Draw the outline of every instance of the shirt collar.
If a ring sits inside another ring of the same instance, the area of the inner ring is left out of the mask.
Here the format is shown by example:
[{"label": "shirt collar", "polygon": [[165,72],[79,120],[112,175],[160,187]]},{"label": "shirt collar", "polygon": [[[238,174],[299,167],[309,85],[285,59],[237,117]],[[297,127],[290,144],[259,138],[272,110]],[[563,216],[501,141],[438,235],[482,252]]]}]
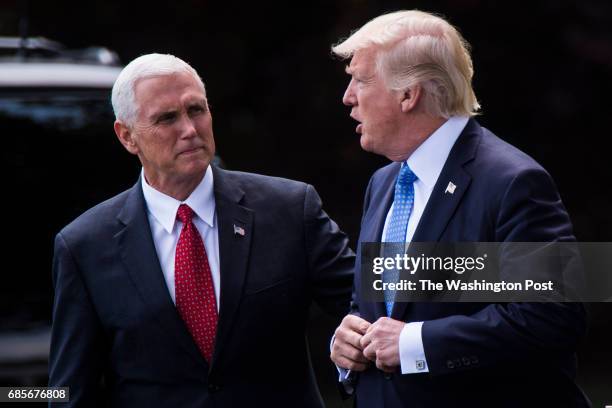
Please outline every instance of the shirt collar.
[{"label": "shirt collar", "polygon": [[442,170],[450,152],[454,144],[467,124],[469,117],[463,116],[451,116],[448,120],[426,139],[411,155],[406,161],[410,168],[421,181],[431,190],[432,190]]},{"label": "shirt collar", "polygon": [[187,204],[195,213],[202,220],[211,227],[214,227],[214,223],[215,203],[213,191],[213,173],[209,165],[202,180],[186,200],[182,202],[159,191],[149,185],[145,178],[143,169],[141,173],[142,187],[145,200],[148,210],[153,216],[163,227],[168,233],[172,233],[175,224],[178,207],[182,204]]}]

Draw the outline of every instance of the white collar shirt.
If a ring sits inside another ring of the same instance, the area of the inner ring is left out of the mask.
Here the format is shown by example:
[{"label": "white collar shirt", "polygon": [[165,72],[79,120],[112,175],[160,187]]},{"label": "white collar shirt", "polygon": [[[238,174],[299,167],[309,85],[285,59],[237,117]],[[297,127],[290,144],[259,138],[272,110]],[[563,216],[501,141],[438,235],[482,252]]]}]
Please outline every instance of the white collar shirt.
[{"label": "white collar shirt", "polygon": [[[445,164],[449,154],[456,141],[467,124],[469,118],[461,116],[452,116],[423,142],[411,155],[406,162],[417,177],[414,183],[414,199],[413,208],[408,221],[405,242],[411,242],[417,227],[434,187]],[[393,204],[387,214],[384,226],[381,241],[385,242],[386,233],[393,209]]]},{"label": "white collar shirt", "polygon": [[193,223],[202,237],[211,271],[217,307],[219,311],[220,299],[220,275],[218,230],[216,218],[216,208],[213,188],[214,184],[212,168],[208,166],[203,179],[186,200],[182,202],[159,191],[148,184],[143,171],[141,176],[143,193],[147,207],[147,214],[158,258],[171,299],[176,304],[175,291],[175,254],[177,244],[183,224],[176,216],[180,204],[187,204],[194,212]]}]

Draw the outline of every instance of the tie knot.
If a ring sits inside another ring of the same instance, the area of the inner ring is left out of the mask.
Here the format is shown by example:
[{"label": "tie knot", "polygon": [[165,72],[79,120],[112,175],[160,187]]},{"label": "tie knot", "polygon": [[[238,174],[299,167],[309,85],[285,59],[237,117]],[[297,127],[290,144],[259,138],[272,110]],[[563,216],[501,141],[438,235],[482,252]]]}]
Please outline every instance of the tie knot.
[{"label": "tie knot", "polygon": [[185,204],[181,204],[178,209],[177,214],[177,219],[179,219],[183,224],[187,224],[190,223],[193,217],[194,212],[193,211],[189,206]]},{"label": "tie knot", "polygon": [[417,178],[415,174],[405,162],[403,163],[402,164],[401,169],[397,180],[397,184],[403,186],[409,185],[413,183]]}]

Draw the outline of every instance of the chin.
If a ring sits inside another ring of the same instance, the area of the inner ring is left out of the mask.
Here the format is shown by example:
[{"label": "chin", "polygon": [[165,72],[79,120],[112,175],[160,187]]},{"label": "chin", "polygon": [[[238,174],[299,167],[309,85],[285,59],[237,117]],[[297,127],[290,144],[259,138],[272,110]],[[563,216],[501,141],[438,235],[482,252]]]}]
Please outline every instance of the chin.
[{"label": "chin", "polygon": [[204,173],[210,162],[209,159],[200,158],[187,163],[185,163],[182,167],[184,174],[197,175]]},{"label": "chin", "polygon": [[360,138],[360,145],[362,149],[366,151],[370,151],[369,141],[367,137],[366,136],[362,134]]},{"label": "chin", "polygon": [[380,154],[375,147],[372,142],[372,140],[365,135],[362,135],[360,139],[360,144],[362,149],[365,151],[377,154]]}]

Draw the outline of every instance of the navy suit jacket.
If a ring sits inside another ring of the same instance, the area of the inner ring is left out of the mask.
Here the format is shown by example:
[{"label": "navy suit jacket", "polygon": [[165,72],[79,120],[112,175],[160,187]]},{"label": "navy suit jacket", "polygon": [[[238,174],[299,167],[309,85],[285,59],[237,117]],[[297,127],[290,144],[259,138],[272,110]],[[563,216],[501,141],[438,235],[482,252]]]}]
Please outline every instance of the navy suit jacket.
[{"label": "navy suit jacket", "polygon": [[[312,300],[340,318],[349,308],[354,259],[346,237],[322,210],[320,199],[312,186],[289,180],[223,170],[213,167],[219,242],[221,285],[219,322],[213,358],[210,364],[202,357],[172,302],[157,258],[140,181],[134,187],[86,212],[61,231],[56,237],[53,276],[55,293],[50,361],[50,386],[70,386],[70,403],[62,406],[90,407],[108,404],[119,407],[188,407],[291,406],[318,407],[323,404],[312,374],[305,335],[309,306]],[[244,229],[245,235],[234,234],[234,225]]]},{"label": "navy suit jacket", "polygon": [[[356,386],[357,407],[506,407],[544,406],[567,407],[588,406],[588,401],[574,382],[576,344],[586,331],[585,311],[581,304],[523,303],[494,304],[468,303],[399,302],[394,305],[391,318],[407,322],[423,321],[422,336],[429,374],[401,374],[401,370],[388,375],[372,366],[358,376]],[[414,234],[412,242],[541,242],[574,241],[571,223],[553,181],[546,171],[530,157],[497,137],[471,118],[451,151]],[[385,219],[393,200],[394,185],[401,163],[393,163],[380,169],[372,176],[366,192],[359,242],[380,242]],[[352,311],[372,323],[386,314],[384,303],[361,301],[360,251],[358,250]],[[449,181],[457,186],[453,194],[444,194]]]}]

